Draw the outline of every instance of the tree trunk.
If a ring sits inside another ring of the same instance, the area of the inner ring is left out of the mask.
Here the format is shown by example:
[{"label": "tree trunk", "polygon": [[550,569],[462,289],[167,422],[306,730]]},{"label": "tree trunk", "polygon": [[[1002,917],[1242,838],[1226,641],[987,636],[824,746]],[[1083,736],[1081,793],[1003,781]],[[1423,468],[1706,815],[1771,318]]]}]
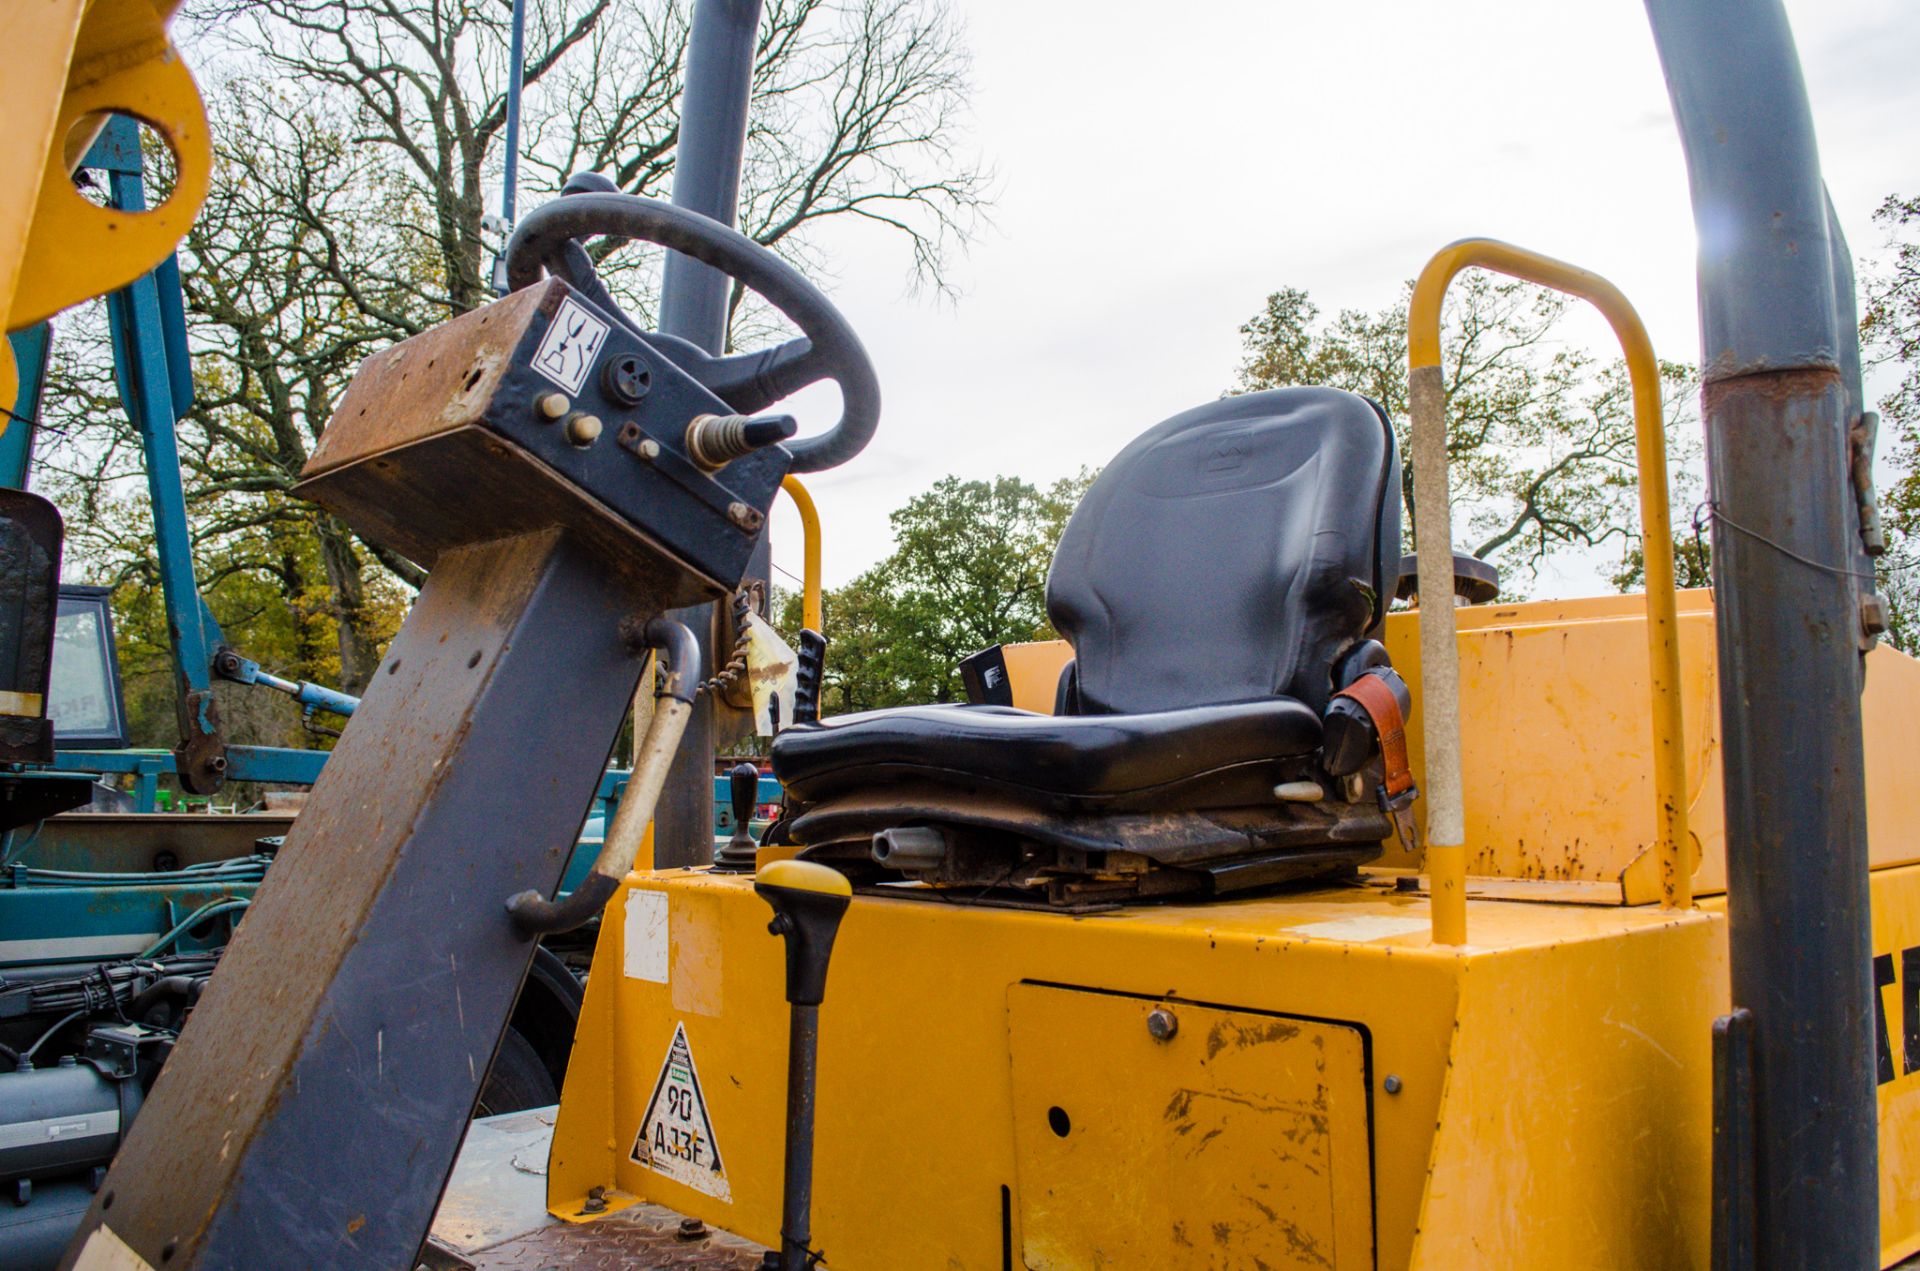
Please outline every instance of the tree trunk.
[{"label": "tree trunk", "polygon": [[316,522],[322,546],[322,556],[333,598],[331,607],[335,618],[340,664],[340,689],[355,694],[361,693],[377,666],[379,655],[377,643],[368,629],[366,594],[361,562],[354,551],[346,528],[331,516],[321,515]]}]

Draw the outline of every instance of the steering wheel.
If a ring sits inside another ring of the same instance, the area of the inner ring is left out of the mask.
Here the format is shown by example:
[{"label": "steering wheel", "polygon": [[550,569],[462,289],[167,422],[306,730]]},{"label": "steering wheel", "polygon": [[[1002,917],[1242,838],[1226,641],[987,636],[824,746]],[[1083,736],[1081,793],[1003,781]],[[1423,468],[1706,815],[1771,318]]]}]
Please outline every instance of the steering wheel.
[{"label": "steering wheel", "polygon": [[[817,287],[781,258],[751,238],[696,212],[651,198],[617,192],[604,177],[585,173],[570,180],[563,194],[529,213],[517,226],[505,249],[507,282],[514,290],[537,282],[543,271],[560,276],[739,413],[752,414],[812,383],[830,379],[839,385],[844,403],[841,418],[828,432],[788,443],[795,472],[813,472],[842,465],[865,448],[877,425],[881,401],[877,373],[850,323]],[[578,240],[595,234],[630,238],[666,247],[713,267],[763,296],[800,328],[803,337],[757,352],[715,358],[688,341],[639,329],[612,299]]]}]

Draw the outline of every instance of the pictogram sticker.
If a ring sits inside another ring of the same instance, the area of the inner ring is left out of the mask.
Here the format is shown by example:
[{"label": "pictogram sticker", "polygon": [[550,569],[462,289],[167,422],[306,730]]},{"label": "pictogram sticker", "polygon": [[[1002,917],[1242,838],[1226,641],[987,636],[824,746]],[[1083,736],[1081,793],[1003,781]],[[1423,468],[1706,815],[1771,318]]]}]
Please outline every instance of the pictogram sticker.
[{"label": "pictogram sticker", "polygon": [[571,296],[562,302],[534,355],[533,368],[572,394],[579,393],[610,330],[609,323],[593,313]]},{"label": "pictogram sticker", "polygon": [[673,1180],[718,1199],[731,1201],[730,1188],[683,1024],[679,1022],[648,1104],[629,1158]]}]

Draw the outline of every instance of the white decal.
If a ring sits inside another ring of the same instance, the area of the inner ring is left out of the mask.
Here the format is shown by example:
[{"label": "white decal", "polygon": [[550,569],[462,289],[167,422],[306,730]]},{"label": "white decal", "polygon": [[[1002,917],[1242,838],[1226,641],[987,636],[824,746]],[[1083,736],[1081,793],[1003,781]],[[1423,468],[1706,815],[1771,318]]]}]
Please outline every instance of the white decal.
[{"label": "white decal", "polygon": [[563,302],[554,317],[533,358],[533,368],[574,395],[580,391],[609,332],[609,324],[569,296]]},{"label": "white decal", "polygon": [[683,1024],[679,1022],[629,1157],[676,1182],[724,1201],[731,1201],[730,1189]]},{"label": "white decal", "polygon": [[626,903],[624,934],[624,972],[627,977],[662,984],[669,981],[669,920],[668,897],[664,891],[629,890]]}]

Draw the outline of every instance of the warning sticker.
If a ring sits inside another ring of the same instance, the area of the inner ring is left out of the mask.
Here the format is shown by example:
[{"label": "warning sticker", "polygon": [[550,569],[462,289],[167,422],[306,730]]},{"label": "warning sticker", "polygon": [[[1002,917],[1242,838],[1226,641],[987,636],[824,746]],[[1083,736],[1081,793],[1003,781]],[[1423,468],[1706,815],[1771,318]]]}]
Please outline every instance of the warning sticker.
[{"label": "warning sticker", "polygon": [[562,303],[533,357],[533,368],[572,394],[579,393],[610,328],[608,322],[592,313],[575,299],[568,297]]},{"label": "warning sticker", "polygon": [[646,1109],[630,1158],[673,1180],[718,1199],[731,1201],[730,1189],[683,1023],[677,1023],[675,1033]]}]

